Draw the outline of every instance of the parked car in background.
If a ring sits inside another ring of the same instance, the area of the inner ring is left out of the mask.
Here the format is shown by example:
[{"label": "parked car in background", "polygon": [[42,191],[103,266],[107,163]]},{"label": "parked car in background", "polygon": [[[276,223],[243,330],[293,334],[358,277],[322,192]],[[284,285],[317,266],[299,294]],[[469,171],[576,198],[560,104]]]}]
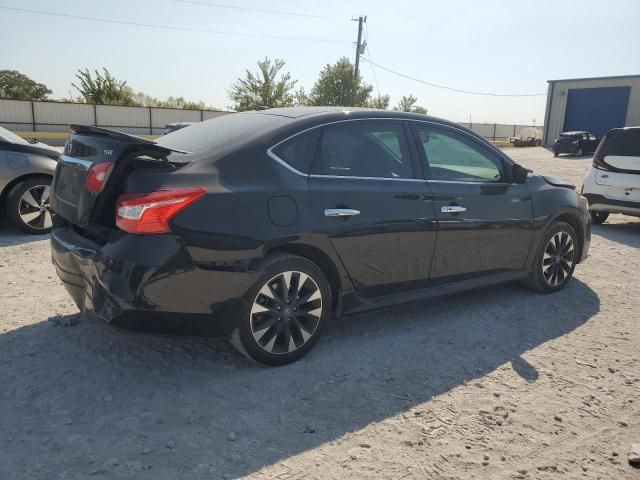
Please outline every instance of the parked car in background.
[{"label": "parked car in background", "polygon": [[176,122],[174,123],[170,123],[165,126],[164,135],[168,134],[191,125],[198,122]]},{"label": "parked car in background", "polygon": [[604,137],[594,155],[592,166],[585,177],[582,189],[584,195],[588,200],[592,223],[600,224],[607,220],[610,213],[620,213],[635,216],[640,216],[640,127],[611,129]]},{"label": "parked car in background", "polygon": [[555,157],[562,153],[568,153],[576,156],[580,156],[594,152],[598,146],[600,140],[596,135],[591,132],[583,131],[574,131],[570,132],[565,132],[561,133],[558,139],[557,138],[552,146],[552,149]]},{"label": "parked car in background", "polygon": [[518,136],[509,138],[510,143],[514,145],[513,146],[517,147],[542,146],[542,131],[536,128],[532,127],[526,127],[521,130]]},{"label": "parked car in background", "polygon": [[519,279],[539,292],[556,292],[568,285],[576,264],[586,258],[590,242],[590,223],[586,200],[562,180],[533,175],[479,135],[452,122],[417,114],[381,110],[310,107],[264,110],[217,117],[153,141],[94,127],[75,126],[56,171],[52,199],[55,212],[51,255],[58,274],[80,309],[102,320],[135,330],[229,336],[236,348],[257,362],[276,366],[297,360],[314,347],[330,318]]},{"label": "parked car in background", "polygon": [[47,233],[52,225],[52,218],[49,203],[51,181],[56,167],[59,152],[45,144],[37,142],[30,142],[0,126],[0,204],[7,218],[20,229],[25,232],[35,234]]}]

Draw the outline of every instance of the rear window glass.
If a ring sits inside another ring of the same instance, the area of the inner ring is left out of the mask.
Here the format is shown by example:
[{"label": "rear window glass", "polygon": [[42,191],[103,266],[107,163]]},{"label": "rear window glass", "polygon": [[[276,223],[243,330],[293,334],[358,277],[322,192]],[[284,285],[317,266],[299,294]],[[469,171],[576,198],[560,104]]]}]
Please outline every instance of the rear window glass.
[{"label": "rear window glass", "polygon": [[629,130],[619,130],[613,131],[607,134],[606,140],[601,153],[601,159],[608,155],[619,156],[640,156],[640,129],[631,129]]},{"label": "rear window glass", "polygon": [[300,134],[274,148],[273,153],[279,158],[298,171],[305,173],[309,173],[313,159],[320,131],[320,128],[316,128]]},{"label": "rear window glass", "polygon": [[255,113],[232,113],[194,124],[187,128],[183,128],[158,138],[157,144],[171,148],[188,151],[190,155],[178,154],[171,154],[171,161],[190,161],[205,156],[209,157],[243,144],[257,138],[266,133],[286,123],[289,119],[285,117]]}]

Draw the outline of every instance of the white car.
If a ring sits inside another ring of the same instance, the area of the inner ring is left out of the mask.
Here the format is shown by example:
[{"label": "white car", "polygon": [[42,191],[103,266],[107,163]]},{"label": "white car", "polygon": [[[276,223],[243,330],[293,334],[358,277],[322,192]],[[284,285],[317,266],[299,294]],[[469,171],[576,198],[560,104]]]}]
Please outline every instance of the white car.
[{"label": "white car", "polygon": [[594,154],[592,166],[584,179],[582,194],[588,199],[592,223],[597,224],[603,223],[611,213],[618,213],[635,216],[640,216],[640,127],[614,128],[605,135]]}]

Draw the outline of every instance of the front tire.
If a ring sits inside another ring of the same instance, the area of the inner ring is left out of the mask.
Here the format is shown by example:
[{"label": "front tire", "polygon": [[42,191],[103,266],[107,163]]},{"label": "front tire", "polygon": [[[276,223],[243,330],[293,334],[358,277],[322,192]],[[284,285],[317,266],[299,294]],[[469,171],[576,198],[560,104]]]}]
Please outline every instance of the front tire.
[{"label": "front tire", "polygon": [[276,254],[267,258],[259,268],[263,273],[246,296],[248,306],[240,313],[237,326],[231,337],[231,343],[242,353],[250,359],[261,364],[275,366],[291,363],[306,355],[316,344],[330,319],[332,302],[330,286],[326,277],[318,266],[303,257],[287,254]]},{"label": "front tire", "polygon": [[598,225],[602,224],[606,221],[609,216],[610,212],[590,211],[590,215],[592,224]]},{"label": "front tire", "polygon": [[577,236],[573,227],[566,222],[556,222],[543,237],[535,258],[533,269],[529,278],[525,281],[526,285],[534,290],[544,293],[552,293],[563,289],[571,279],[578,259],[578,245]]},{"label": "front tire", "polygon": [[39,176],[27,178],[17,183],[8,194],[5,207],[7,216],[12,223],[21,230],[30,234],[45,234],[50,231],[52,224],[52,215],[49,204],[51,177]]}]

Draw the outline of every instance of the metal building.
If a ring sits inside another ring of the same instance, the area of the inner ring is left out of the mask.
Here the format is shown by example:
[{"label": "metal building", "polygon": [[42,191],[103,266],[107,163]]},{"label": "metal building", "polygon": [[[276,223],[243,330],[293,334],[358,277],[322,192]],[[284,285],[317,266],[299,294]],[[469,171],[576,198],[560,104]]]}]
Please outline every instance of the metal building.
[{"label": "metal building", "polygon": [[550,146],[561,132],[583,130],[590,131],[602,137],[610,128],[640,125],[640,75],[619,76],[576,79],[549,80],[544,127],[544,146]]}]

